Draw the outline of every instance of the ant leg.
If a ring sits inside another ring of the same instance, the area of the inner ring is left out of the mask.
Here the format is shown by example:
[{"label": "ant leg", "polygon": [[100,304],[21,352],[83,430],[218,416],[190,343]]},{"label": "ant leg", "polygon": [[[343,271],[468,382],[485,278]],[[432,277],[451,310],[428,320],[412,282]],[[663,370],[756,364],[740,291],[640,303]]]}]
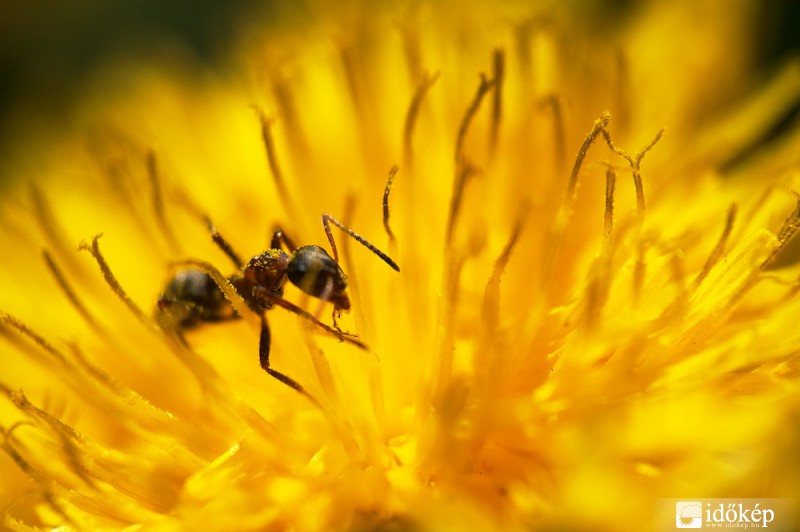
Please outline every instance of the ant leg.
[{"label": "ant leg", "polygon": [[[319,300],[316,310],[313,315],[314,319],[318,322],[324,309],[325,304],[328,303],[333,292],[333,279],[328,278],[324,287],[318,298]],[[332,318],[333,328],[344,336],[353,336],[345,332],[338,326],[337,320],[341,315],[341,310],[334,305],[331,316]]]},{"label": "ant leg", "polygon": [[239,269],[243,269],[244,263],[232,247],[217,230],[210,218],[206,217],[206,222],[213,241],[234,264]]},{"label": "ant leg", "polygon": [[294,253],[296,251],[297,247],[293,240],[286,234],[283,231],[280,226],[276,226],[273,232],[271,240],[270,249],[281,249],[281,242],[285,246],[290,253]]},{"label": "ant leg", "polygon": [[312,396],[296,381],[284,374],[271,368],[269,358],[271,343],[271,335],[269,326],[266,319],[266,316],[262,314],[261,319],[261,328],[259,346],[259,353],[260,365],[269,375],[298,392],[307,397],[316,404],[319,404],[316,399]]},{"label": "ant leg", "polygon": [[[319,302],[316,310],[313,315],[316,320],[320,318],[325,305],[329,301],[333,291],[333,281],[330,277],[326,282],[325,286],[319,296]],[[347,335],[337,324],[337,320],[341,315],[341,310],[334,305],[332,312],[332,318],[333,328],[340,333]]]},{"label": "ant leg", "polygon": [[[318,298],[319,300],[316,311],[313,314],[316,319],[319,320],[325,305],[330,299],[333,292],[333,278],[328,278],[323,289]],[[335,317],[334,320],[334,327],[338,329],[335,324]],[[334,307],[334,316],[336,311]]]},{"label": "ant leg", "polygon": [[389,257],[365,239],[328,214],[323,214],[322,219],[323,225],[328,239],[331,245],[334,260],[338,263],[338,251],[335,244],[330,226],[331,223],[335,225],[375,254],[396,271],[400,271],[399,266]]},{"label": "ant leg", "polygon": [[262,287],[258,286],[253,288],[253,292],[256,297],[266,299],[273,304],[281,307],[311,322],[316,326],[332,335],[342,342],[346,342],[362,349],[367,349],[367,345],[351,335],[344,333],[339,330],[329,326],[319,320],[311,314],[294,304],[270,292]]}]

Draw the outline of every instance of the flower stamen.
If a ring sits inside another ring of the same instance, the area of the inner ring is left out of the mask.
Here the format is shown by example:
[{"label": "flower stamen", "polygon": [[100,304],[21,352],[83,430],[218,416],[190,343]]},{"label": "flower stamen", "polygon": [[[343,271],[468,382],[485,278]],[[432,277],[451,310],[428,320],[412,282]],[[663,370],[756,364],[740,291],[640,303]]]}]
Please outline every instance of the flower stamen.
[{"label": "flower stamen", "polygon": [[616,172],[610,165],[606,172],[605,204],[604,211],[603,240],[601,255],[609,259],[613,241],[613,225],[614,203],[614,198],[616,178]]},{"label": "flower stamen", "polygon": [[89,486],[96,488],[97,484],[91,477],[85,463],[86,454],[79,451],[79,446],[85,446],[87,440],[72,427],[45,410],[33,405],[20,389],[11,393],[9,398],[16,407],[30,417],[44,422],[61,440],[62,448],[71,466],[72,471],[77,475]]},{"label": "flower stamen", "polygon": [[483,100],[490,90],[495,87],[495,80],[487,79],[485,75],[481,74],[480,79],[480,83],[475,95],[462,120],[457,134],[455,146],[455,160],[457,165],[462,166],[467,165],[464,151],[464,143],[470,126],[474,118],[478,111]]},{"label": "flower stamen", "polygon": [[96,261],[107,284],[125,305],[142,323],[150,328],[155,328],[153,321],[144,313],[128,295],[117,280],[100,250],[98,241],[103,235],[100,234],[93,236],[91,246],[84,241],[77,248],[82,251],[88,251]]},{"label": "flower stamen", "polygon": [[608,111],[604,111],[598,119],[594,123],[592,128],[580,148],[572,169],[570,175],[566,195],[564,199],[564,207],[570,210],[574,199],[579,173],[589,149],[595,141],[598,135],[606,132],[606,128],[611,120],[611,116]]},{"label": "flower stamen", "polygon": [[45,249],[42,254],[48,269],[53,276],[56,282],[64,293],[70,303],[80,315],[89,325],[95,332],[100,332],[100,327],[95,319],[90,313],[66,278],[63,272],[56,263],[49,251]]},{"label": "flower stamen", "polygon": [[146,156],[146,161],[147,173],[150,181],[152,206],[158,226],[167,239],[170,246],[174,249],[180,249],[180,244],[176,238],[174,233],[166,218],[166,211],[164,206],[163,195],[161,180],[156,153],[153,149],[148,149]]},{"label": "flower stamen", "polygon": [[646,243],[642,234],[646,206],[640,167],[645,154],[658,142],[666,129],[659,130],[652,140],[634,156],[630,156],[627,152],[615,145],[607,129],[603,126],[601,132],[610,149],[627,160],[630,165],[634,183],[637,204],[636,237],[638,243],[636,251],[636,259],[633,277],[633,291],[634,303],[638,302],[645,277],[646,264],[644,258]]},{"label": "flower stamen", "polygon": [[560,254],[575,198],[577,183],[580,171],[589,149],[611,120],[610,112],[604,111],[594,123],[592,128],[582,144],[572,168],[566,192],[555,215],[555,219],[548,232],[547,243],[542,258],[542,270],[539,289],[543,296],[540,300],[540,306],[545,304],[549,294],[550,280],[558,258]]},{"label": "flower stamen", "polygon": [[587,325],[589,329],[593,329],[599,318],[607,299],[611,278],[610,272],[613,244],[613,226],[614,198],[616,178],[616,171],[611,165],[607,165],[606,176],[605,198],[603,232],[600,254],[596,259],[590,270],[587,287],[586,306]]},{"label": "flower stamen", "polygon": [[505,52],[501,49],[496,49],[493,53],[493,73],[494,89],[492,107],[492,113],[490,127],[490,132],[489,145],[490,153],[493,157],[496,149],[499,136],[499,129],[502,117],[502,96],[505,73]]},{"label": "flower stamen", "polygon": [[35,218],[39,223],[41,229],[51,249],[54,249],[59,257],[66,258],[73,261],[74,255],[73,250],[67,247],[65,243],[70,241],[63,232],[64,225],[57,220],[45,194],[34,184],[30,184],[30,194],[33,204]]},{"label": "flower stamen", "polygon": [[528,215],[530,208],[529,202],[524,202],[516,216],[512,231],[506,244],[495,261],[491,276],[487,282],[484,292],[484,296],[482,306],[482,318],[481,322],[487,331],[494,331],[498,322],[499,312],[500,286],[501,278],[510,259],[513,251],[518,241]]},{"label": "flower stamen", "polygon": [[428,92],[438,79],[439,73],[437,72],[431,76],[426,73],[423,76],[415,92],[406,114],[403,132],[403,160],[406,167],[412,168],[413,164],[413,134],[419,112],[423,101]]},{"label": "flower stamen", "polygon": [[541,104],[545,109],[549,110],[552,115],[553,138],[556,166],[556,175],[562,176],[566,162],[566,145],[562,99],[557,94],[551,94],[543,100]]},{"label": "flower stamen", "polygon": [[800,194],[793,191],[796,201],[794,211],[787,217],[777,235],[778,241],[778,245],[764,261],[761,266],[761,270],[768,268],[778,255],[785,247],[800,228]]},{"label": "flower stamen", "polygon": [[602,133],[610,149],[627,160],[630,164],[633,177],[636,194],[637,204],[637,209],[641,218],[643,218],[645,210],[645,200],[640,167],[642,161],[646,153],[649,152],[660,139],[665,131],[665,127],[659,130],[652,140],[641,150],[634,156],[632,156],[614,144],[608,131],[604,126],[602,129]]},{"label": "flower stamen", "polygon": [[383,224],[386,232],[389,238],[390,246],[396,246],[396,241],[395,236],[390,227],[389,220],[390,216],[389,199],[394,180],[399,170],[398,166],[394,165],[390,170],[386,185],[385,186],[383,198]]},{"label": "flower stamen", "polygon": [[[2,433],[2,443],[0,443],[0,447],[19,468],[23,472],[36,482],[42,490],[41,496],[52,510],[67,523],[74,527],[78,527],[76,523],[56,501],[57,497],[52,491],[59,488],[49,477],[46,473],[40,471],[27,460],[22,455],[15,447],[12,442],[12,434],[18,427],[30,424],[26,422],[16,422],[7,429],[0,426],[0,433]],[[7,510],[3,510],[3,521],[7,524],[11,519],[8,515]]]},{"label": "flower stamen", "polygon": [[467,163],[462,166],[453,184],[453,189],[448,216],[445,245],[447,250],[453,246],[453,238],[461,206],[466,185],[469,178],[479,174],[479,169],[474,165]]},{"label": "flower stamen", "polygon": [[262,140],[266,153],[268,165],[280,199],[290,219],[297,220],[301,219],[299,215],[299,211],[296,206],[287,187],[283,172],[278,161],[272,130],[272,120],[266,116],[260,108],[253,106],[259,118]]},{"label": "flower stamen", "polygon": [[714,266],[722,256],[724,252],[725,246],[729,238],[733,228],[736,216],[737,210],[736,204],[732,204],[729,209],[723,231],[714,248],[708,257],[702,269],[692,283],[692,289],[696,289],[703,281]]},{"label": "flower stamen", "polygon": [[[57,349],[42,336],[27,325],[13,316],[0,311],[0,324],[13,328],[19,333],[33,341],[38,346],[66,368],[71,368],[71,366],[62,352]],[[36,351],[29,351],[35,354]]]}]

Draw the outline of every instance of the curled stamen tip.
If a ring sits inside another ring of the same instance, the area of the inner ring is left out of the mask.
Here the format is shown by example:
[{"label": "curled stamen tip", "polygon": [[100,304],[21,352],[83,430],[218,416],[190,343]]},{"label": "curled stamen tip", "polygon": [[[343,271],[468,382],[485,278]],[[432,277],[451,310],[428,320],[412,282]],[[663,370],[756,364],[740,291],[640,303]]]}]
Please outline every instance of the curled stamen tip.
[{"label": "curled stamen tip", "polygon": [[260,105],[254,103],[250,103],[252,104],[249,104],[250,109],[252,110],[261,117],[266,118],[266,116],[262,109]]},{"label": "curled stamen tip", "polygon": [[98,240],[105,234],[101,233],[98,233],[91,238],[91,244],[88,244],[86,240],[82,240],[78,247],[79,252],[81,250],[91,251],[93,247],[97,245]]}]

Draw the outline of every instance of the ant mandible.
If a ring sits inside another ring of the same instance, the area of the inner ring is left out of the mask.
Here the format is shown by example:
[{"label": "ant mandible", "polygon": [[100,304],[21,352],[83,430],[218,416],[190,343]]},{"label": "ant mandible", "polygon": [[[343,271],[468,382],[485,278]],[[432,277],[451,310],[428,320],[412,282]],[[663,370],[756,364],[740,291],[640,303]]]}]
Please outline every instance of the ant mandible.
[{"label": "ant mandible", "polygon": [[[273,232],[269,249],[251,258],[246,264],[207,219],[212,239],[240,271],[227,279],[249,308],[261,318],[259,350],[260,366],[271,376],[299,392],[308,395],[298,382],[271,367],[269,358],[271,341],[271,335],[265,312],[275,306],[279,306],[303,317],[337,338],[363,348],[367,347],[355,337],[339,330],[322,322],[315,316],[283,298],[284,287],[287,280],[309,295],[319,299],[321,303],[332,302],[335,316],[350,309],[351,305],[347,291],[347,278],[338,262],[338,253],[329,224],[335,225],[375,254],[396,271],[401,271],[393,260],[362,237],[328,214],[322,214],[322,222],[333,253],[333,258],[321,247],[313,245],[297,247],[292,239],[278,227]],[[209,274],[198,268],[178,270],[167,283],[158,300],[156,311],[162,324],[166,321],[178,330],[190,328],[206,322],[216,322],[239,317],[219,286]]]}]

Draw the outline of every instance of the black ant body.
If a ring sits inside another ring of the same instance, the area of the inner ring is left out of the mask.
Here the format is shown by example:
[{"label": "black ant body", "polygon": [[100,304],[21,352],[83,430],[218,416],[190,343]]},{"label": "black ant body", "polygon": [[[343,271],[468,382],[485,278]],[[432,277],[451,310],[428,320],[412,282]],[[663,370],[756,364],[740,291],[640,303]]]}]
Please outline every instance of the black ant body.
[{"label": "black ant body", "polygon": [[[334,317],[343,311],[348,311],[351,305],[347,292],[347,277],[338,263],[338,253],[330,227],[331,222],[370,250],[396,271],[401,271],[394,261],[363,238],[327,214],[323,214],[322,221],[333,252],[333,258],[321,247],[312,245],[299,247],[279,227],[274,230],[269,249],[244,263],[224,238],[210,225],[213,240],[241,271],[229,277],[228,281],[253,312],[261,316],[261,329],[259,351],[260,365],[270,375],[301,393],[306,394],[301,385],[289,377],[271,368],[269,359],[271,336],[265,313],[274,306],[279,306],[310,320],[317,326],[340,339],[361,347],[366,347],[356,337],[342,332],[336,326],[332,327],[321,322],[318,318],[283,298],[284,287],[287,280],[309,295],[334,305]],[[179,330],[211,322],[238,318],[231,302],[227,300],[222,290],[208,273],[198,268],[179,270],[167,283],[158,301],[157,308],[161,323],[168,323]]]}]

